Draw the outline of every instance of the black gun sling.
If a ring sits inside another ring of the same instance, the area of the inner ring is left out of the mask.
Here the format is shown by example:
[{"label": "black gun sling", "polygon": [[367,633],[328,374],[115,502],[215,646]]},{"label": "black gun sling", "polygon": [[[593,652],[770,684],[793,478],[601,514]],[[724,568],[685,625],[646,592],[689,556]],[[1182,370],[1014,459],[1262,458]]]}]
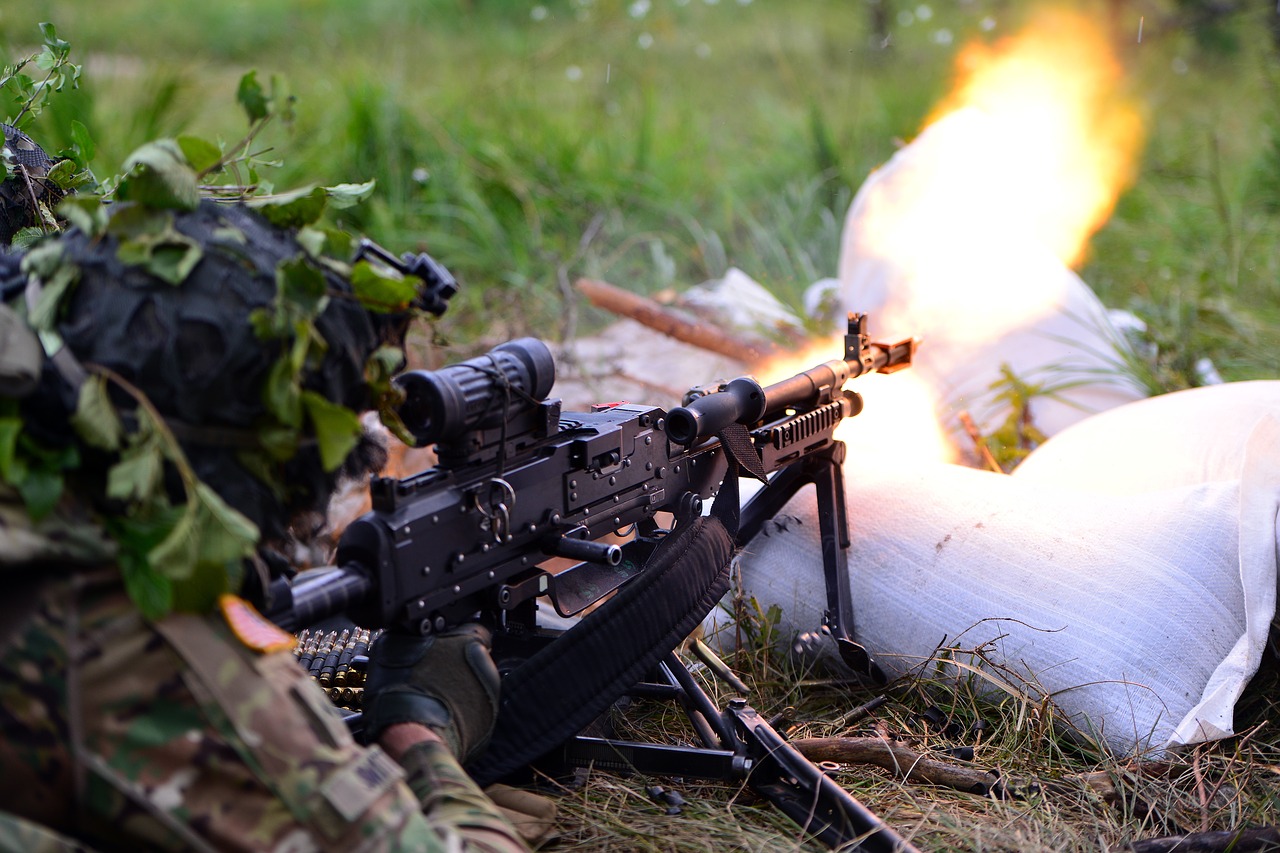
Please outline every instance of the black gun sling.
[{"label": "black gun sling", "polygon": [[679,526],[654,551],[642,572],[616,595],[504,678],[497,724],[487,751],[466,768],[482,787],[493,783],[557,748],[594,720],[690,634],[729,589],[729,568],[734,552],[733,538],[719,518],[706,515]]}]

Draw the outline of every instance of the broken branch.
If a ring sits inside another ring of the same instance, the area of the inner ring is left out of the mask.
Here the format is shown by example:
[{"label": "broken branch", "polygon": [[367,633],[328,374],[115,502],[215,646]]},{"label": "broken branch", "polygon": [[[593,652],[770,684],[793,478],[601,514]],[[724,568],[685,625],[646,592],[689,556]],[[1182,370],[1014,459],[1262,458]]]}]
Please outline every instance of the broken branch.
[{"label": "broken branch", "polygon": [[828,737],[824,738],[804,738],[791,741],[791,745],[812,761],[871,764],[893,772],[905,781],[922,781],[984,796],[1005,797],[1008,793],[998,774],[926,757],[901,743],[873,737]]},{"label": "broken branch", "polygon": [[740,361],[753,361],[768,355],[768,351],[757,344],[741,340],[722,330],[703,322],[688,319],[648,299],[603,281],[581,278],[574,285],[595,306],[635,321],[679,341]]}]

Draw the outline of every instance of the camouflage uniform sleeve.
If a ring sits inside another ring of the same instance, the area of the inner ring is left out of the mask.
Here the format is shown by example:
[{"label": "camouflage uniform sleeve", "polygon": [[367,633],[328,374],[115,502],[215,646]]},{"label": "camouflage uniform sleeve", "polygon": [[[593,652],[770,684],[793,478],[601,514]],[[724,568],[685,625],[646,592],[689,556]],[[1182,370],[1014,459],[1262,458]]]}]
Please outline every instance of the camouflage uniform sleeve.
[{"label": "camouflage uniform sleeve", "polygon": [[[7,813],[80,838],[100,849],[176,851],[314,851],[318,853],[446,853],[463,850],[497,853],[525,850],[516,833],[443,748],[415,753],[404,767],[376,746],[358,747],[334,705],[288,651],[257,653],[244,646],[220,616],[176,614],[154,624],[142,621],[113,571],[91,576],[40,579],[36,602],[0,626],[0,804]],[[5,823],[0,820],[0,851],[4,850]]]},{"label": "camouflage uniform sleeve", "polygon": [[456,844],[465,850],[485,851],[489,853],[516,853],[529,850],[513,828],[461,767],[445,745],[434,740],[413,745],[399,760],[407,775],[406,782],[420,802],[428,822],[446,837],[450,850]]}]

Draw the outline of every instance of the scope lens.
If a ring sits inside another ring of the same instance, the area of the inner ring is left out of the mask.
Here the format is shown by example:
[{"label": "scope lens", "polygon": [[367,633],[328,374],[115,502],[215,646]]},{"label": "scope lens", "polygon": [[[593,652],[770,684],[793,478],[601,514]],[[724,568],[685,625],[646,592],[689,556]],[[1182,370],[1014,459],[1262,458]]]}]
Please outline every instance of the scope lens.
[{"label": "scope lens", "polygon": [[408,371],[395,380],[407,396],[399,411],[402,420],[420,445],[448,442],[471,430],[497,426],[534,402],[546,399],[554,383],[555,373],[554,359],[545,343],[531,336],[502,344],[485,355],[434,371]]}]

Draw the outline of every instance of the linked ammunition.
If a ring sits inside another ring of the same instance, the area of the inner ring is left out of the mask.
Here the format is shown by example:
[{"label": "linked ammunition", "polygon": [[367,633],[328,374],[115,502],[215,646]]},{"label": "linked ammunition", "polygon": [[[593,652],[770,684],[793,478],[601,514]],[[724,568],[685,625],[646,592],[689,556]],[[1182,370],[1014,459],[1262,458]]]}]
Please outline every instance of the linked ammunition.
[{"label": "linked ammunition", "polygon": [[318,678],[320,671],[332,648],[338,636],[336,631],[331,631],[325,637],[323,641],[316,650],[315,655],[310,664],[309,670],[312,677]]},{"label": "linked ammunition", "polygon": [[309,636],[306,641],[298,658],[299,665],[305,670],[309,671],[311,663],[316,655],[319,637],[319,633]]},{"label": "linked ammunition", "polygon": [[381,633],[381,629],[375,630],[355,626],[340,633],[306,630],[298,634],[295,650],[299,662],[319,684],[331,702],[336,706],[355,711],[361,710],[363,699],[363,686],[368,660],[368,651],[372,642]]},{"label": "linked ammunition", "polygon": [[338,662],[333,683],[343,686],[354,686],[363,680],[362,673],[352,670],[351,664],[354,656],[366,654],[370,635],[370,630],[357,628],[353,635],[350,643],[344,650]]},{"label": "linked ammunition", "polygon": [[333,682],[335,671],[339,660],[348,642],[350,635],[350,629],[344,629],[338,640],[334,644],[322,663],[320,670],[317,677],[322,686],[328,686]]}]

